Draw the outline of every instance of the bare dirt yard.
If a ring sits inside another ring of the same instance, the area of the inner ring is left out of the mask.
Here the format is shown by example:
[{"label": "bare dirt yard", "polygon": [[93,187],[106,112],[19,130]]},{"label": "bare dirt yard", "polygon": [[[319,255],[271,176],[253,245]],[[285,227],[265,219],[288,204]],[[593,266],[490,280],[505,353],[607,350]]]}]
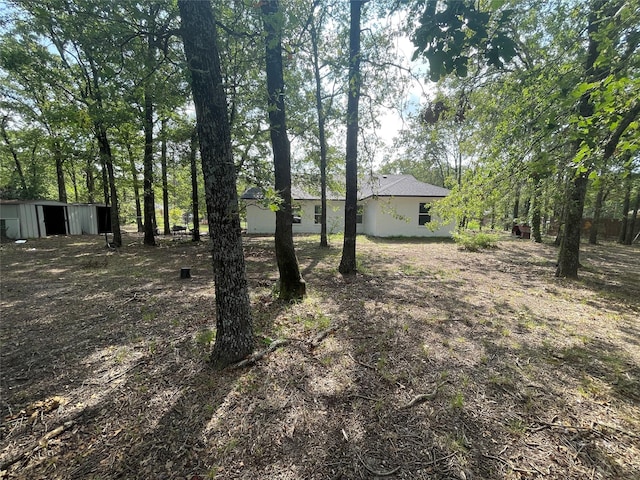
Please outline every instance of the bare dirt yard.
[{"label": "bare dirt yard", "polygon": [[[1,246],[0,351],[0,478],[39,479],[560,479],[640,479],[640,248],[614,245],[583,246],[581,279],[573,282],[554,278],[556,247],[504,237],[496,249],[475,253],[460,251],[453,242],[358,238],[360,275],[345,279],[337,272],[341,242],[334,238],[332,249],[320,250],[317,237],[295,238],[309,294],[303,302],[286,305],[275,300],[277,275],[271,238],[249,237],[245,241],[258,352],[281,338],[289,341],[249,367],[215,372],[206,361],[214,338],[215,316],[209,246],[175,238],[162,239],[159,248],[145,248],[137,235],[127,234],[122,250],[108,250],[100,237],[51,238]],[[180,267],[191,267],[192,279],[179,279]]]}]

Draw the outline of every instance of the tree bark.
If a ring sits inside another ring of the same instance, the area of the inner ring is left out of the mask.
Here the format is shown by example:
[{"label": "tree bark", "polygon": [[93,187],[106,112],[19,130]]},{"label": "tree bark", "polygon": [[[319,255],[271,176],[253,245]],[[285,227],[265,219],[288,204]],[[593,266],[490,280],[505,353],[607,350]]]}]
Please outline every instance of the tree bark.
[{"label": "tree bark", "polygon": [[168,179],[166,132],[166,119],[161,119],[161,130],[160,134],[161,138],[161,164],[162,186],[163,208],[164,235],[171,235],[171,231],[169,211]]},{"label": "tree bark", "polygon": [[561,239],[558,265],[556,271],[556,276],[561,277],[576,278],[579,267],[579,259],[581,232],[581,226],[588,181],[588,171],[577,175],[570,186],[570,191],[565,212],[564,231]]},{"label": "tree bark", "polygon": [[236,185],[236,173],[232,153],[231,139],[226,96],[223,87],[217,41],[216,27],[210,1],[179,0],[178,5],[181,16],[181,30],[186,57],[191,74],[191,84],[196,112],[198,134],[206,194],[214,276],[217,319],[216,339],[211,358],[214,365],[220,369],[238,361],[250,354],[253,348],[253,330],[244,259]]},{"label": "tree bark", "polygon": [[351,275],[357,273],[356,254],[356,229],[357,207],[357,146],[359,123],[359,103],[361,82],[360,65],[361,58],[360,53],[360,40],[362,0],[350,0],[350,29],[349,74],[348,81],[349,89],[347,109],[346,146],[346,176],[345,216],[343,248],[339,271],[344,275]]},{"label": "tree bark", "polygon": [[640,186],[637,193],[633,212],[630,220],[628,224],[625,241],[625,245],[632,245],[634,237],[635,231],[635,227],[638,215],[638,211],[640,210]]},{"label": "tree bark", "polygon": [[[143,125],[145,141],[143,168],[143,187],[144,221],[144,244],[150,246],[156,246],[155,235],[156,228],[155,215],[155,198],[153,190],[153,122],[154,100],[151,82],[151,78],[147,78],[144,83],[144,120]],[[150,14],[149,23],[149,31],[147,41],[147,51],[145,61],[146,69],[149,75],[153,68],[154,58],[153,19]]]},{"label": "tree bark", "polygon": [[192,239],[195,243],[200,241],[199,216],[199,201],[198,188],[197,165],[197,158],[196,151],[198,143],[197,129],[194,128],[191,136],[190,145],[190,167],[191,173],[192,195],[192,210],[193,220]]},{"label": "tree bark", "polygon": [[274,158],[275,188],[281,198],[281,203],[276,213],[275,248],[280,280],[280,299],[288,301],[303,298],[306,292],[306,286],[300,272],[293,241],[291,183],[291,168],[290,145],[287,133],[286,122],[281,38],[283,18],[279,8],[278,0],[262,0],[261,5],[263,24],[265,32],[265,48],[267,87],[269,100],[268,116],[270,127],[270,134]]},{"label": "tree bark", "polygon": [[537,174],[534,178],[534,190],[531,199],[531,225],[533,238],[536,243],[542,243],[541,224],[541,210],[542,200],[541,198],[542,182],[540,177]]}]

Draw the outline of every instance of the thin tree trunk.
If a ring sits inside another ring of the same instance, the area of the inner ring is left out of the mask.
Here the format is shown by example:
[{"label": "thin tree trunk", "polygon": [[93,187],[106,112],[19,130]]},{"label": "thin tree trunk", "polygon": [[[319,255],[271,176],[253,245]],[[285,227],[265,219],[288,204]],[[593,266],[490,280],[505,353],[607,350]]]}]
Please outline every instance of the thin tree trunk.
[{"label": "thin tree trunk", "polygon": [[600,179],[600,185],[596,197],[594,208],[593,219],[589,234],[589,244],[596,245],[597,243],[598,234],[599,226],[601,218],[601,214],[605,196],[606,182],[603,176]]},{"label": "thin tree trunk", "polygon": [[253,332],[241,232],[236,185],[236,173],[232,153],[231,139],[226,97],[223,87],[217,43],[217,32],[210,1],[179,0],[178,5],[181,16],[181,29],[186,57],[191,73],[191,83],[196,113],[198,134],[206,194],[214,276],[217,325],[216,338],[212,354],[212,361],[215,366],[221,368],[238,361],[250,354],[253,348]]},{"label": "thin tree trunk", "polygon": [[0,123],[0,132],[4,141],[8,148],[14,160],[14,162],[19,179],[22,190],[22,196],[25,197],[28,193],[28,189],[26,179],[24,175],[21,163],[18,156],[17,152],[14,147],[10,140],[6,131],[6,124],[8,120],[8,116],[3,116],[2,120]]},{"label": "thin tree trunk", "polygon": [[53,139],[53,153],[55,161],[56,169],[56,175],[58,191],[58,199],[60,202],[67,203],[67,197],[65,180],[64,171],[63,165],[64,161],[60,144],[60,141],[57,139]]},{"label": "thin tree trunk", "polygon": [[629,165],[627,175],[625,179],[625,194],[623,202],[622,212],[621,227],[618,240],[618,243],[625,244],[626,240],[628,225],[629,227],[628,213],[630,208],[631,202],[632,179],[631,172],[631,165]]},{"label": "thin tree trunk", "polygon": [[162,184],[163,206],[164,235],[170,235],[171,233],[169,210],[168,180],[167,163],[166,125],[167,119],[161,119],[161,130],[160,134],[161,138],[161,166]]},{"label": "thin tree trunk", "polygon": [[94,203],[95,199],[95,183],[94,168],[94,164],[93,151],[87,160],[85,168],[85,183],[87,190],[87,199],[88,203]]},{"label": "thin tree trunk", "polygon": [[317,109],[319,139],[320,153],[320,171],[321,193],[321,215],[320,220],[321,226],[320,247],[328,247],[327,230],[327,153],[325,126],[325,116],[322,99],[321,74],[319,65],[318,42],[318,37],[314,22],[312,22],[310,28],[313,56],[313,64],[315,83],[316,111]]},{"label": "thin tree trunk", "polygon": [[132,177],[132,182],[134,191],[134,195],[136,214],[137,232],[140,233],[144,232],[144,228],[142,218],[142,210],[140,198],[140,183],[138,177],[138,172],[132,150],[131,145],[127,142],[126,148],[129,160],[129,164],[130,170]]},{"label": "thin tree trunk", "polygon": [[540,177],[536,175],[534,178],[534,189],[531,201],[531,224],[533,238],[536,243],[542,243],[541,224],[541,210],[542,198],[541,189],[542,182]]},{"label": "thin tree trunk", "polygon": [[119,205],[113,165],[113,159],[107,135],[106,130],[100,122],[95,125],[96,131],[96,135],[103,164],[106,166],[108,180],[110,204],[112,239],[113,246],[118,247],[122,247],[122,239],[119,221]]},{"label": "thin tree trunk", "polygon": [[289,301],[303,298],[306,292],[306,286],[300,272],[293,241],[291,183],[291,169],[290,146],[286,126],[286,115],[285,111],[281,37],[283,20],[278,0],[262,0],[261,5],[265,37],[266,71],[269,106],[268,113],[270,128],[270,134],[274,158],[275,188],[282,201],[276,213],[275,248],[280,278],[280,299]]},{"label": "thin tree trunk", "polygon": [[198,143],[197,130],[198,129],[194,128],[191,136],[190,147],[190,165],[191,173],[192,195],[192,210],[193,220],[192,239],[195,243],[200,241],[199,216],[198,178],[197,173],[197,151],[196,153]]},{"label": "thin tree trunk", "polygon": [[346,172],[345,221],[343,247],[339,271],[344,275],[351,275],[357,273],[356,252],[357,186],[357,146],[359,123],[359,103],[361,83],[360,64],[361,60],[360,49],[361,10],[364,1],[358,0],[350,0],[350,25],[349,76],[348,80],[349,90],[347,109],[346,147]]},{"label": "thin tree trunk", "polygon": [[628,227],[626,234],[625,243],[627,245],[632,245],[634,237],[635,231],[635,227],[638,215],[638,211],[640,210],[640,186],[637,193],[633,212],[631,218],[629,222]]}]

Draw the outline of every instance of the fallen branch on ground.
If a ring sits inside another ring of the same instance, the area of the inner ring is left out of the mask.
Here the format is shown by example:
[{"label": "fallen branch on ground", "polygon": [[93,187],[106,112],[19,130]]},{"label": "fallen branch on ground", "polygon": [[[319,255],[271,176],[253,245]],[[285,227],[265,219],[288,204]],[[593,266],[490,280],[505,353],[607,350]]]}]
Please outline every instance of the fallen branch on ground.
[{"label": "fallen branch on ground", "polygon": [[75,424],[75,421],[70,420],[48,432],[38,441],[38,445],[32,448],[27,448],[16,454],[11,456],[5,460],[0,462],[0,471],[3,471],[7,469],[12,465],[37,453],[40,449],[45,448],[50,440],[58,436]]},{"label": "fallen branch on ground", "polygon": [[247,358],[229,367],[233,370],[255,365],[254,364],[268,354],[274,351],[278,348],[289,344],[292,342],[288,339],[277,339],[270,344],[268,348],[257,353],[253,354]]},{"label": "fallen branch on ground", "polygon": [[307,342],[309,349],[313,349],[317,347],[328,335],[338,330],[338,326],[334,325],[320,332],[312,339]]},{"label": "fallen branch on ground", "polygon": [[431,392],[426,394],[420,394],[416,396],[408,403],[401,407],[401,409],[404,409],[412,407],[418,404],[424,403],[426,401],[434,399],[437,395],[440,388],[449,382],[445,380],[436,385],[435,389]]}]

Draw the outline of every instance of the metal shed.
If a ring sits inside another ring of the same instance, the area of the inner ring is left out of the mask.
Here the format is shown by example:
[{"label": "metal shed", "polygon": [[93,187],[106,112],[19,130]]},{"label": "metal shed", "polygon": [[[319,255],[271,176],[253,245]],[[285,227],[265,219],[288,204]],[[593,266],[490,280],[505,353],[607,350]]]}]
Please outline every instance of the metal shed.
[{"label": "metal shed", "polygon": [[97,234],[110,231],[110,224],[109,207],[90,204],[69,204],[61,202],[48,200],[32,200],[28,201],[14,200],[0,200],[0,220],[3,235],[11,239],[24,238],[35,238],[53,235],[66,235]]}]

